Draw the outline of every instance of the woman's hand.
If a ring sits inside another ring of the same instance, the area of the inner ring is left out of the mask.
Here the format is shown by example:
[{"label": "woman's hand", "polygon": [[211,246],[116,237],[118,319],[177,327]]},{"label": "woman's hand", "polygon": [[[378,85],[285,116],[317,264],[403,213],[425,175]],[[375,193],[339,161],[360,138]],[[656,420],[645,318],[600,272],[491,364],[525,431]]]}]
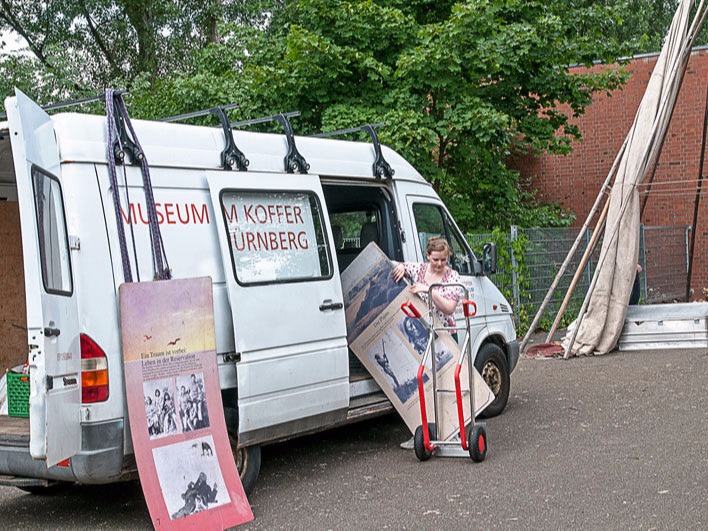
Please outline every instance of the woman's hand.
[{"label": "woman's hand", "polygon": [[429,289],[429,286],[425,284],[421,283],[415,283],[409,287],[411,292],[416,294],[420,293],[424,293],[427,294]]},{"label": "woman's hand", "polygon": [[393,262],[391,263],[395,266],[394,267],[392,274],[393,278],[395,282],[399,282],[405,275],[405,266],[401,263],[397,262]]}]

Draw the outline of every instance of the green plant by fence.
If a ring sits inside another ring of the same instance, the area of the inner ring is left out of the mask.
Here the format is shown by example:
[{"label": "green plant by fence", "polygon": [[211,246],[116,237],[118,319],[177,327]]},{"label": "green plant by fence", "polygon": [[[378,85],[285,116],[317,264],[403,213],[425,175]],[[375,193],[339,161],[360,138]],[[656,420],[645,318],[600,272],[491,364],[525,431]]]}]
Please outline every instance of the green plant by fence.
[{"label": "green plant by fence", "polygon": [[[491,233],[467,234],[467,240],[475,253],[480,256],[483,243],[493,242],[497,245],[498,261],[498,272],[490,278],[513,306],[518,334],[525,334],[578,234],[579,228],[535,228],[525,229],[513,226],[508,230],[496,229]],[[685,300],[690,226],[641,227],[640,232],[640,253],[639,262],[643,269],[640,277],[641,303],[658,303]],[[540,329],[549,330],[592,236],[588,231],[584,236],[576,252],[568,266],[539,324]],[[597,266],[601,239],[584,268],[559,326],[565,327],[577,316]]]}]

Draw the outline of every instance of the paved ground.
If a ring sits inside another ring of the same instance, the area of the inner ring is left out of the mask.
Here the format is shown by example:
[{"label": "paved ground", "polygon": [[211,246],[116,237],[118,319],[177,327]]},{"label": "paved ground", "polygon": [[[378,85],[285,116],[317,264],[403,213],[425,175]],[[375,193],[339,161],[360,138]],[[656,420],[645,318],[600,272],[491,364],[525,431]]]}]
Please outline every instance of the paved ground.
[{"label": "paved ground", "polygon": [[[405,427],[395,415],[264,449],[261,477],[251,499],[255,521],[242,527],[253,530],[300,529],[708,529],[708,351],[693,351],[614,353],[603,357],[562,360],[522,360],[512,378],[512,393],[506,413],[488,421],[489,451],[485,462],[476,464],[469,459],[434,458],[424,464],[417,461],[412,452],[399,449],[397,444],[408,437]],[[30,496],[14,489],[0,488],[0,521],[5,526],[28,528],[150,528],[150,521],[137,483],[99,487],[73,487],[51,497]]]}]

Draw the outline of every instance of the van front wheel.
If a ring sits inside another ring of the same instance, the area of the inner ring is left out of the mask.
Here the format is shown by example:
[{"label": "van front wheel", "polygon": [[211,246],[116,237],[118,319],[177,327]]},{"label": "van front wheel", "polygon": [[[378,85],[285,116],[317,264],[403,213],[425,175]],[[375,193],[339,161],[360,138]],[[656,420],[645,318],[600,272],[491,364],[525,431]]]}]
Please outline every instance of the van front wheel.
[{"label": "van front wheel", "polygon": [[259,475],[261,463],[261,449],[260,445],[256,445],[245,447],[238,447],[238,435],[232,426],[237,426],[237,422],[235,423],[229,422],[229,414],[236,415],[236,410],[232,408],[224,408],[226,418],[229,441],[242,485],[246,494],[250,495],[257,481]]},{"label": "van front wheel", "polygon": [[493,343],[488,343],[483,345],[478,354],[475,361],[475,367],[490,388],[494,394],[494,399],[490,405],[480,413],[479,417],[488,418],[499,415],[504,409],[507,403],[510,391],[510,377],[506,360],[504,353],[500,347]]}]

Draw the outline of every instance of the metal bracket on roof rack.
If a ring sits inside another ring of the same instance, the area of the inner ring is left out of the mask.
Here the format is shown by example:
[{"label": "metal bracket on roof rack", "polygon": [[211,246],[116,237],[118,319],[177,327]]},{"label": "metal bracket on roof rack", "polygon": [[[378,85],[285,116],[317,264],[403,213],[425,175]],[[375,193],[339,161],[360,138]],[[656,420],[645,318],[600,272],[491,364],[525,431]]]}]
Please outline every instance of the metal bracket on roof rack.
[{"label": "metal bracket on roof rack", "polygon": [[117,130],[117,135],[113,142],[113,152],[116,164],[123,164],[125,160],[126,151],[130,157],[131,164],[140,164],[145,155],[142,151],[130,138],[127,133],[125,122],[125,116],[123,115],[122,106],[118,105],[118,101],[122,99],[122,95],[127,91],[115,91],[113,94],[113,103],[115,122]]},{"label": "metal bracket on roof rack", "polygon": [[158,121],[169,122],[173,122],[206,115],[211,114],[215,116],[219,119],[225,138],[225,147],[220,156],[221,165],[224,170],[232,170],[235,166],[238,171],[247,171],[249,161],[243,153],[236,145],[233,136],[232,129],[225,111],[238,107],[238,104],[234,103],[229,105],[202,110],[161,119]]},{"label": "metal bracket on roof rack", "polygon": [[295,112],[283,113],[267,117],[252,119],[239,122],[231,123],[229,127],[237,127],[273,121],[279,122],[284,129],[288,145],[288,151],[284,159],[284,165],[286,173],[300,173],[307,174],[310,166],[298,151],[296,147],[293,133],[289,118],[301,115],[299,111],[293,111]]},{"label": "metal bracket on roof rack", "polygon": [[385,121],[380,123],[369,124],[353,128],[315,134],[310,136],[322,138],[341,135],[355,132],[364,131],[371,137],[374,149],[375,159],[372,168],[373,176],[380,179],[382,178],[391,179],[395,172],[384,158],[382,154],[380,143],[375,128],[386,125]]}]

